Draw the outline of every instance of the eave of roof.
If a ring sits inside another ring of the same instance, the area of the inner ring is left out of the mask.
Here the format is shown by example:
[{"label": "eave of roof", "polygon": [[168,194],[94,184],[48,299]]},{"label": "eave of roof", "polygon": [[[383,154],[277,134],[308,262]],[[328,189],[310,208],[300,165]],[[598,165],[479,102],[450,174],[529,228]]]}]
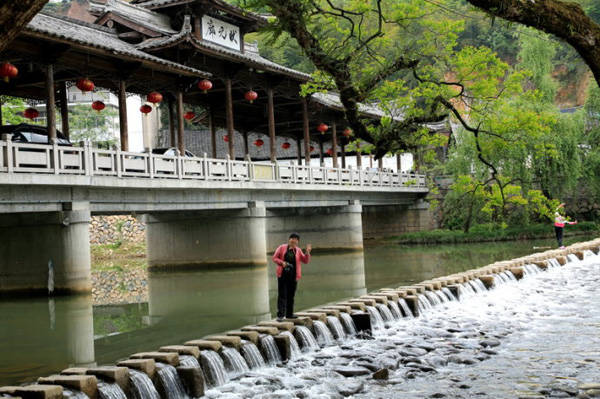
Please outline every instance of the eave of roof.
[{"label": "eave of roof", "polygon": [[171,35],[176,33],[177,31],[171,28],[169,16],[157,13],[146,8],[125,2],[121,0],[107,0],[106,4],[93,4],[97,12],[100,12],[101,14],[96,21],[102,20],[107,14],[112,13],[122,17],[143,27],[159,33]]},{"label": "eave of roof", "polygon": [[219,57],[226,58],[235,61],[242,62],[256,68],[275,73],[282,73],[295,78],[301,81],[305,82],[311,79],[311,75],[281,65],[262,57],[258,54],[247,52],[243,53],[203,40],[199,40],[193,35],[190,16],[186,16],[181,30],[178,34],[162,38],[149,39],[135,46],[140,50],[149,51],[172,47],[185,42],[191,44],[200,50],[207,51]]},{"label": "eave of roof", "polygon": [[132,45],[119,39],[115,31],[98,26],[60,16],[43,13],[39,13],[29,23],[22,32],[27,35],[54,39],[68,43],[107,51],[116,56],[123,56],[160,66],[169,67],[184,75],[202,77],[211,77],[210,73],[157,57],[139,50]]}]

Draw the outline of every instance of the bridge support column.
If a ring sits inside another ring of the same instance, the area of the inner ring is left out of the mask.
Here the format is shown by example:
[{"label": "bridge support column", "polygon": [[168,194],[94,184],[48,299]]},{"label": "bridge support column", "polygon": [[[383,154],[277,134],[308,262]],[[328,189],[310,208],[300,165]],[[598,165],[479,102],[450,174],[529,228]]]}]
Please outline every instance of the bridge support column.
[{"label": "bridge support column", "polygon": [[375,206],[366,206],[363,211],[362,218],[364,237],[366,239],[372,239],[392,236],[404,233],[431,230],[438,227],[435,215],[431,210],[428,203],[422,200],[418,200],[415,204],[409,206],[403,205]]},{"label": "bridge support column", "polygon": [[63,204],[63,211],[42,213],[21,213],[0,215],[0,293],[53,293],[79,293],[91,291],[89,228],[90,215],[89,204],[85,202]]},{"label": "bridge support column", "polygon": [[263,266],[267,264],[265,238],[265,212],[264,203],[252,201],[246,209],[238,209],[159,213],[146,215],[147,233],[147,254],[149,268],[155,270],[174,268],[245,266]]},{"label": "bridge support column", "polygon": [[301,238],[301,247],[310,242],[315,250],[332,251],[338,250],[345,251],[351,250],[362,251],[363,247],[362,219],[361,221],[362,207],[358,201],[352,201],[349,205],[343,206],[270,209],[267,213],[267,250],[272,253],[280,244],[286,242],[291,232],[297,232]]}]

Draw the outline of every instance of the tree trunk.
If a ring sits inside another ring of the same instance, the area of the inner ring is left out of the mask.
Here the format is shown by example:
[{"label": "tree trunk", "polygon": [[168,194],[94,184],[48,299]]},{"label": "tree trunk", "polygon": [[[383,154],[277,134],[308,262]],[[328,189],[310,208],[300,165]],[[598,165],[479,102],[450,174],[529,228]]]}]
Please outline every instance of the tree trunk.
[{"label": "tree trunk", "polygon": [[0,6],[0,51],[3,51],[8,45],[31,19],[37,14],[48,1],[49,0],[21,0],[17,1],[4,1]]},{"label": "tree trunk", "polygon": [[593,73],[596,80],[600,85],[600,25],[594,22],[577,3],[570,3],[554,0],[466,0],[471,4],[501,18],[526,25],[556,36],[566,41],[576,50],[585,61]]}]

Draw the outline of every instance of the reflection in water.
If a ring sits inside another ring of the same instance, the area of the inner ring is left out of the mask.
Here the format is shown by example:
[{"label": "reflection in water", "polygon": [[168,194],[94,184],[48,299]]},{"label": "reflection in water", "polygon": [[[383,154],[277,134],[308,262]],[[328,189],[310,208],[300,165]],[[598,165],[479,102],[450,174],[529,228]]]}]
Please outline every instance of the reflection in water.
[{"label": "reflection in water", "polygon": [[32,380],[34,377],[47,375],[70,366],[88,366],[94,364],[94,352],[92,302],[91,296],[79,296],[75,297],[39,298],[26,298],[15,300],[0,300],[0,384],[16,384]]},{"label": "reflection in water", "polygon": [[144,319],[144,327],[138,330],[116,335],[105,336],[96,340],[97,359],[99,363],[108,363],[137,351],[152,350],[164,345],[181,343],[187,340],[200,338],[205,335],[238,327],[270,318],[269,310],[266,267],[249,267],[190,271],[186,272],[162,272],[149,274],[149,293],[148,314]]}]

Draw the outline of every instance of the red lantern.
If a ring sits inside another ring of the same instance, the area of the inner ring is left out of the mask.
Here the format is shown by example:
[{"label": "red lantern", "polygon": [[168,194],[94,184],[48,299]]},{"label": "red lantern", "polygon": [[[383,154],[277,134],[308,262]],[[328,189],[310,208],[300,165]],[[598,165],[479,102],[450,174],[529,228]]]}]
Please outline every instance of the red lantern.
[{"label": "red lantern", "polygon": [[282,148],[285,149],[289,149],[291,146],[292,145],[288,142],[284,142],[282,145]]},{"label": "red lantern", "polygon": [[184,119],[189,120],[193,119],[195,117],[195,113],[190,111],[189,111],[184,114]]},{"label": "red lantern", "polygon": [[264,141],[262,139],[258,139],[254,141],[254,145],[258,147],[262,147],[260,146],[264,145]]},{"label": "red lantern", "polygon": [[18,69],[12,64],[7,62],[0,64],[0,76],[7,84],[11,78],[15,78],[18,74]]},{"label": "red lantern", "polygon": [[152,107],[150,106],[151,105],[145,104],[140,107],[140,112],[144,113],[142,114],[147,114],[151,112],[152,111]]},{"label": "red lantern", "polygon": [[86,92],[93,91],[95,87],[95,85],[90,79],[86,78],[82,78],[76,81],[76,87],[85,93]]},{"label": "red lantern", "polygon": [[245,99],[251,103],[258,98],[258,94],[254,91],[252,90],[248,90],[244,95]]},{"label": "red lantern", "polygon": [[333,154],[333,150],[331,148],[327,150],[326,153],[327,154],[330,156],[334,155]]},{"label": "red lantern", "polygon": [[324,123],[320,123],[317,128],[317,130],[323,134],[329,129],[329,127],[328,125]]},{"label": "red lantern", "polygon": [[27,108],[23,113],[24,117],[25,117],[32,120],[38,117],[39,115],[39,113],[37,109],[33,108]]},{"label": "red lantern", "polygon": [[346,127],[343,132],[343,136],[348,137],[352,136],[353,132],[351,128],[350,127]]},{"label": "red lantern", "polygon": [[163,95],[158,92],[155,91],[150,93],[147,96],[147,101],[151,103],[156,104],[160,103],[163,99]]},{"label": "red lantern", "polygon": [[93,107],[91,108],[99,112],[103,110],[105,108],[105,104],[101,101],[94,101],[91,106]]},{"label": "red lantern", "polygon": [[230,136],[226,135],[224,137],[223,135],[223,139],[225,142],[229,142],[229,137]]},{"label": "red lantern", "polygon": [[309,148],[310,152],[313,152],[315,150],[314,146],[310,146]]},{"label": "red lantern", "polygon": [[210,90],[211,89],[213,85],[211,81],[207,79],[205,79],[197,83],[198,88],[203,91],[204,94],[206,94],[208,90]]}]

